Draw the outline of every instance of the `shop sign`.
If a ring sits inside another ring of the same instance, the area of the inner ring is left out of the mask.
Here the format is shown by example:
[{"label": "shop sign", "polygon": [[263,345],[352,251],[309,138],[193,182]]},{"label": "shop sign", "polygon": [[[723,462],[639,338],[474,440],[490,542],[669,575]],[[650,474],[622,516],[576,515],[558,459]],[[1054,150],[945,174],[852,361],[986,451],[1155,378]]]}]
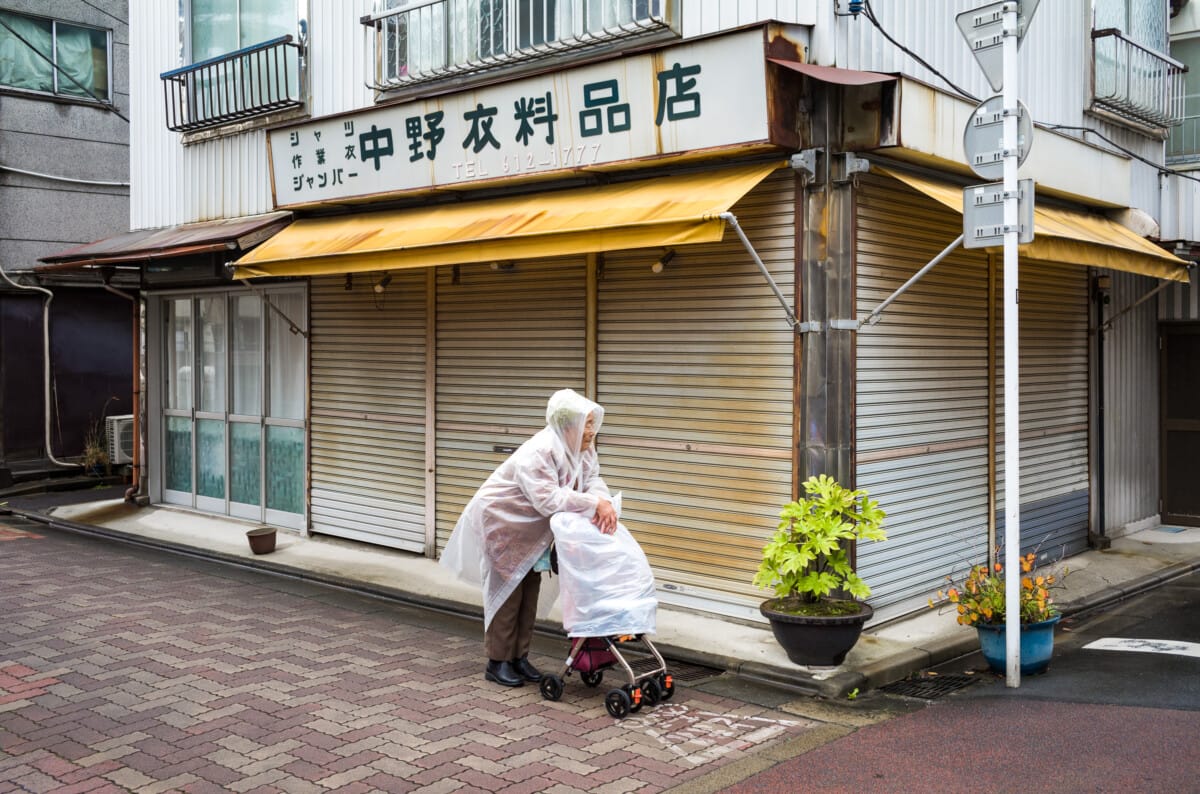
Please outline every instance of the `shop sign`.
[{"label": "shop sign", "polygon": [[275,205],[282,207],[567,171],[644,158],[762,142],[769,139],[762,30],[754,29],[726,36],[704,39],[655,52],[532,77],[466,92],[373,109],[273,130],[269,136]]}]

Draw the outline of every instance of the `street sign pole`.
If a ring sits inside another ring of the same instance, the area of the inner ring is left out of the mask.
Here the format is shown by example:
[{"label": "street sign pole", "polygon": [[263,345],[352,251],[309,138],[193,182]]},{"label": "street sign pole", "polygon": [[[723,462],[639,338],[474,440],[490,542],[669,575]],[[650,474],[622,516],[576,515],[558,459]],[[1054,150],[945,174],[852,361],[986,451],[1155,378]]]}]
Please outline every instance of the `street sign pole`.
[{"label": "street sign pole", "polygon": [[1020,565],[1020,464],[1019,421],[1018,214],[1018,2],[1013,0],[1003,5],[1003,150],[1004,228],[1003,258],[1004,330],[1004,441],[1005,519],[1004,544],[1006,639],[1006,685],[1011,688],[1020,687],[1020,616],[1019,611]]}]

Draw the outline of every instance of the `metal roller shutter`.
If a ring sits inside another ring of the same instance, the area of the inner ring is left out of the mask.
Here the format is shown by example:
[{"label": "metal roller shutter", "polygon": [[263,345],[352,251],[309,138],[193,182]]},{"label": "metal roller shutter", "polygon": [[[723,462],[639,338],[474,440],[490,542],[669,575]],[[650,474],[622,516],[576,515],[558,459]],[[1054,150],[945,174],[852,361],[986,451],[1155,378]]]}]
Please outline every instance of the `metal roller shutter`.
[{"label": "metal roller shutter", "polygon": [[[1040,558],[1054,559],[1087,549],[1089,514],[1089,411],[1088,276],[1086,268],[1020,260],[1020,309],[1021,543],[1023,553],[1038,549]],[[1003,417],[1003,340],[1002,295],[997,302],[997,416]],[[999,444],[997,535],[1003,538],[1003,440]]]},{"label": "metal roller shutter", "polygon": [[[756,266],[731,232],[721,244],[682,247],[660,274],[650,268],[663,252],[660,248],[606,254],[599,280],[598,400],[606,409],[605,423],[598,440],[603,474],[610,487],[625,494],[623,520],[645,549],[661,587],[719,610],[748,615],[748,604],[764,598],[750,583],[764,542],[777,524],[780,507],[791,495],[793,400],[793,336],[782,309]],[[789,173],[769,177],[732,209],[785,294],[792,294],[796,243],[793,176]]]},{"label": "metal roller shutter", "polygon": [[312,435],[311,518],[313,531],[419,552],[425,547],[425,354],[426,292],[424,272],[396,273],[384,293],[375,294],[370,276],[316,278],[312,280],[312,386],[311,431]]},{"label": "metal roller shutter", "polygon": [[495,270],[486,264],[439,268],[437,275],[437,547],[442,549],[466,503],[506,455],[545,425],[545,406],[550,394],[565,387],[585,392],[586,264],[581,259],[507,263]]},{"label": "metal roller shutter", "polygon": [[[878,325],[862,327],[857,339],[856,436],[856,484],[870,493],[887,513],[887,542],[862,544],[858,551],[858,570],[873,590],[870,602],[878,609],[896,604],[892,612],[904,611],[906,599],[925,599],[943,585],[945,576],[986,558],[988,541],[988,264],[986,253],[959,248],[889,306]],[[860,181],[857,224],[857,314],[864,317],[962,232],[961,217],[895,180],[867,176]]]}]

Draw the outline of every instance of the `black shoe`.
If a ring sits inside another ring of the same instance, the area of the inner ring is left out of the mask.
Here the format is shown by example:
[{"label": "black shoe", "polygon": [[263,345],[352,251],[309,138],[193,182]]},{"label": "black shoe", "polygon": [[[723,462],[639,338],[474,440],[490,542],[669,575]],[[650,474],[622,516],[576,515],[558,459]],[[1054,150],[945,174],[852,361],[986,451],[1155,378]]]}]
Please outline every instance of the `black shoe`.
[{"label": "black shoe", "polygon": [[542,679],[542,675],[528,660],[528,656],[524,656],[511,662],[512,669],[525,680],[531,682],[537,682]]},{"label": "black shoe", "polygon": [[516,687],[524,685],[524,681],[520,674],[516,672],[508,661],[501,661],[489,660],[486,668],[485,675],[486,679],[507,687]]}]

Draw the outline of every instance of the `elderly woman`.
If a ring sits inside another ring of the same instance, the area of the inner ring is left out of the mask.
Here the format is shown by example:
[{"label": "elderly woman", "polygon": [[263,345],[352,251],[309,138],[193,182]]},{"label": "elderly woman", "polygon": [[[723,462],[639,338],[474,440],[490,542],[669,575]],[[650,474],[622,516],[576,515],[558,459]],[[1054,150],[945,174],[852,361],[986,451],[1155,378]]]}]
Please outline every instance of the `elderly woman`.
[{"label": "elderly woman", "polygon": [[552,395],[547,406],[546,427],[530,438],[492,473],[465,508],[444,551],[441,562],[461,579],[483,585],[485,646],[488,661],[484,678],[504,686],[520,686],[526,681],[540,681],[541,675],[527,659],[535,624],[541,580],[540,571],[548,568],[548,552],[553,536],[550,529],[550,516],[561,511],[587,515],[602,533],[615,533],[618,519],[607,486],[600,477],[598,459],[593,442],[603,420],[604,408],[567,388]]}]

